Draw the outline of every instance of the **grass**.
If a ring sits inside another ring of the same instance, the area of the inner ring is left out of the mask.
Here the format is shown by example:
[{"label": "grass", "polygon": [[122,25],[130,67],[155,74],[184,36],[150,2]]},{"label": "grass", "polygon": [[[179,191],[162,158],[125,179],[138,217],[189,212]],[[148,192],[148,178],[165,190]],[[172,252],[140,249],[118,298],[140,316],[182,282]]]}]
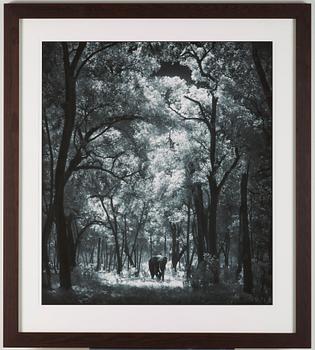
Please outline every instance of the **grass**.
[{"label": "grass", "polygon": [[43,304],[55,304],[62,305],[66,304],[107,305],[200,305],[253,304],[254,302],[251,296],[242,293],[240,285],[236,283],[232,284],[224,284],[212,285],[210,288],[197,290],[192,289],[181,275],[165,275],[165,282],[152,280],[147,276],[134,277],[126,276],[118,276],[112,273],[101,272],[97,273],[92,271],[82,274],[82,271],[76,271],[73,275],[73,288],[69,291],[65,291],[57,288],[55,277],[53,278],[55,288],[49,291],[43,291]]}]

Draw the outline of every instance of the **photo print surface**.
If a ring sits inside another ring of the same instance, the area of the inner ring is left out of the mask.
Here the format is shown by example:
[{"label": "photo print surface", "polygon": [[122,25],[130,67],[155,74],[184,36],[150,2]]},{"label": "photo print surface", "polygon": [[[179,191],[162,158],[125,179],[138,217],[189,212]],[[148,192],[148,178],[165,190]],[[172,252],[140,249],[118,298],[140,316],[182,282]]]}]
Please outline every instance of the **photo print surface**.
[{"label": "photo print surface", "polygon": [[42,42],[42,304],[88,304],[227,305],[272,304],[272,42],[158,42]]}]

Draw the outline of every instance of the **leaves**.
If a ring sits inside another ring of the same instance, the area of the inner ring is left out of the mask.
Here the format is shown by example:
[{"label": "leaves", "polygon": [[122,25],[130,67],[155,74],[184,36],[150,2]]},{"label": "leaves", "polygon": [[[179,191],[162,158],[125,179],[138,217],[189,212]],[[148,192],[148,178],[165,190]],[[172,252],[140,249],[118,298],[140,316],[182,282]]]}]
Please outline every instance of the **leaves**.
[{"label": "leaves", "polygon": [[[196,184],[200,185],[204,207],[208,220],[214,185],[220,194],[218,198],[217,221],[218,235],[223,243],[226,230],[231,231],[232,243],[232,254],[236,255],[235,232],[238,224],[239,180],[247,161],[251,162],[249,189],[252,193],[251,229],[256,232],[257,240],[268,250],[268,230],[262,228],[271,225],[271,210],[265,208],[271,205],[271,115],[253,59],[251,43],[229,42],[129,42],[89,42],[84,45],[77,43],[67,43],[69,66],[75,69],[76,89],[76,115],[66,168],[66,183],[64,191],[64,202],[66,215],[74,215],[79,230],[85,230],[81,238],[92,242],[95,237],[106,237],[114,245],[112,231],[116,231],[122,255],[124,254],[123,246],[134,241],[142,246],[148,256],[152,243],[161,251],[163,244],[170,244],[170,222],[182,228],[187,226],[187,203],[191,203],[193,189]],[[50,201],[54,195],[53,180],[63,127],[65,102],[62,46],[58,43],[43,43],[43,111],[46,123],[43,127],[43,194],[44,220],[47,215]],[[271,85],[271,57],[269,47],[266,43],[260,45],[254,53],[259,56],[260,68],[265,74],[265,87]],[[197,230],[196,208],[192,208],[192,230]],[[88,226],[94,221],[100,224]]]}]

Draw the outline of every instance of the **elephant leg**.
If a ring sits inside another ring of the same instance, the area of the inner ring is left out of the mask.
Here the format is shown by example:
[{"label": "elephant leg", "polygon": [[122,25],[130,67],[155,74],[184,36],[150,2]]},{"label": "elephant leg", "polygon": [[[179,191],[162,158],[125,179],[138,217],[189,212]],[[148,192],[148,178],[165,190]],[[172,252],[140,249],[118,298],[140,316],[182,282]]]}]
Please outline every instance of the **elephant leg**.
[{"label": "elephant leg", "polygon": [[151,263],[149,266],[149,270],[151,275],[152,280],[154,278],[154,274],[155,270],[153,265],[152,267]]},{"label": "elephant leg", "polygon": [[154,275],[158,278],[159,271],[157,266],[155,266],[154,273]]}]

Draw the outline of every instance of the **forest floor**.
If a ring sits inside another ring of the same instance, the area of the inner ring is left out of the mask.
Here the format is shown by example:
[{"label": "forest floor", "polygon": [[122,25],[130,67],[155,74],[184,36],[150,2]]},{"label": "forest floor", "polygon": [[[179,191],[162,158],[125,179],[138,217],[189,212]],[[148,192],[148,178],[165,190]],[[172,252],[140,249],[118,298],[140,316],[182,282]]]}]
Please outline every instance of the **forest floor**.
[{"label": "forest floor", "polygon": [[43,304],[83,304],[106,305],[154,305],[172,304],[183,305],[204,305],[243,304],[250,304],[254,302],[248,296],[243,294],[239,283],[222,283],[217,285],[213,285],[206,289],[193,289],[185,279],[184,272],[180,271],[175,274],[167,268],[164,282],[156,280],[152,280],[148,273],[141,273],[139,277],[133,276],[131,272],[126,271],[120,275],[110,272],[101,271],[97,272],[90,270],[82,274],[82,271],[73,273],[73,287],[71,291],[65,292],[58,288],[57,283],[57,276],[53,276],[53,289],[48,291],[43,291]]}]

